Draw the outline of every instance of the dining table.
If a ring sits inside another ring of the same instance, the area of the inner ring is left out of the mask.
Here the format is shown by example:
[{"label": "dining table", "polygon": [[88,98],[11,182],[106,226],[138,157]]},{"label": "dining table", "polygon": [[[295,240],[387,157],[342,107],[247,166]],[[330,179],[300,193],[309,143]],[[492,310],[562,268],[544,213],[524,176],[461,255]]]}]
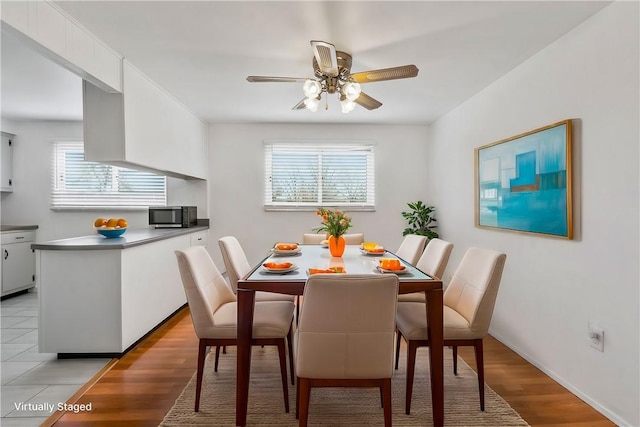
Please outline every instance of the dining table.
[{"label": "dining table", "polygon": [[[426,292],[426,315],[430,345],[429,359],[433,422],[434,426],[442,426],[444,422],[443,337],[443,285],[440,278],[430,276],[389,251],[369,253],[357,245],[347,245],[344,254],[340,257],[332,257],[325,245],[297,245],[296,249],[278,250],[275,244],[266,257],[238,282],[237,291],[238,317],[236,410],[236,426],[245,426],[247,422],[248,399],[250,382],[252,339],[252,328],[256,291],[272,292],[292,295],[303,295],[305,284],[311,272],[322,271],[344,271],[332,274],[397,274],[399,279],[399,293]],[[383,258],[398,258],[405,267],[402,271],[391,272],[386,270],[380,270],[378,261]],[[293,264],[288,268],[280,271],[267,268],[263,265],[272,262]]]}]

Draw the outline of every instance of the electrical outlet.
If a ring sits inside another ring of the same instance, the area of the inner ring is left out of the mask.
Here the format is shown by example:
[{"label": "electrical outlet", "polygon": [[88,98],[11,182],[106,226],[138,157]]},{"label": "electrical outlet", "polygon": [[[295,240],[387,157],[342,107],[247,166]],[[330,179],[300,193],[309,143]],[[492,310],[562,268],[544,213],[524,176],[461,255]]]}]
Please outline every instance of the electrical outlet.
[{"label": "electrical outlet", "polygon": [[604,330],[600,327],[589,323],[588,327],[589,331],[590,346],[602,352],[604,351]]}]

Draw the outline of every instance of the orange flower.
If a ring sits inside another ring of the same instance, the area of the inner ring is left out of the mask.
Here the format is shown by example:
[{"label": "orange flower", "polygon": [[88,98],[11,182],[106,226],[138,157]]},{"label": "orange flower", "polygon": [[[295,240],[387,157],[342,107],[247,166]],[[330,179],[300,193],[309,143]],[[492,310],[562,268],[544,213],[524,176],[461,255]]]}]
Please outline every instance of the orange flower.
[{"label": "orange flower", "polygon": [[347,215],[339,210],[333,210],[324,208],[320,208],[316,214],[322,217],[322,221],[321,226],[313,230],[317,232],[326,232],[331,235],[338,237],[346,233],[347,230],[352,226],[351,221],[351,217]]}]

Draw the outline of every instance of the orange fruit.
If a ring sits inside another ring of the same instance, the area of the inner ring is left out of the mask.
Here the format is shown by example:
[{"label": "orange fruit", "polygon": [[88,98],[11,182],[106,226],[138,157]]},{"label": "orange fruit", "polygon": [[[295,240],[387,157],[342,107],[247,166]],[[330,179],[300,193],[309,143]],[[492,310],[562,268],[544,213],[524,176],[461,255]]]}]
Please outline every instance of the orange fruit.
[{"label": "orange fruit", "polygon": [[126,228],[128,225],[127,220],[123,218],[119,218],[117,221],[117,226],[119,226],[121,228]]},{"label": "orange fruit", "polygon": [[103,218],[97,218],[94,222],[94,227],[100,227],[104,225],[106,225],[107,220]]},{"label": "orange fruit", "polygon": [[108,228],[109,227],[113,227],[114,228],[117,224],[118,226],[118,219],[116,218],[109,218],[106,224]]}]

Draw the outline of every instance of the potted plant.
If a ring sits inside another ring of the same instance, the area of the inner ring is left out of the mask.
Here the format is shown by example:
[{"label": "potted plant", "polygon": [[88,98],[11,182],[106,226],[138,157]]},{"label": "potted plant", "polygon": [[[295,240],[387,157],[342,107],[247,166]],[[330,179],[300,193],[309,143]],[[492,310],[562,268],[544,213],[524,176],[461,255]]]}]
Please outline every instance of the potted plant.
[{"label": "potted plant", "polygon": [[407,212],[402,212],[402,216],[408,221],[408,227],[403,230],[403,237],[409,234],[413,234],[426,236],[430,239],[439,237],[439,234],[434,230],[438,226],[434,224],[437,220],[434,216],[435,207],[431,206],[427,206],[421,200],[414,203],[406,203],[411,210]]}]

